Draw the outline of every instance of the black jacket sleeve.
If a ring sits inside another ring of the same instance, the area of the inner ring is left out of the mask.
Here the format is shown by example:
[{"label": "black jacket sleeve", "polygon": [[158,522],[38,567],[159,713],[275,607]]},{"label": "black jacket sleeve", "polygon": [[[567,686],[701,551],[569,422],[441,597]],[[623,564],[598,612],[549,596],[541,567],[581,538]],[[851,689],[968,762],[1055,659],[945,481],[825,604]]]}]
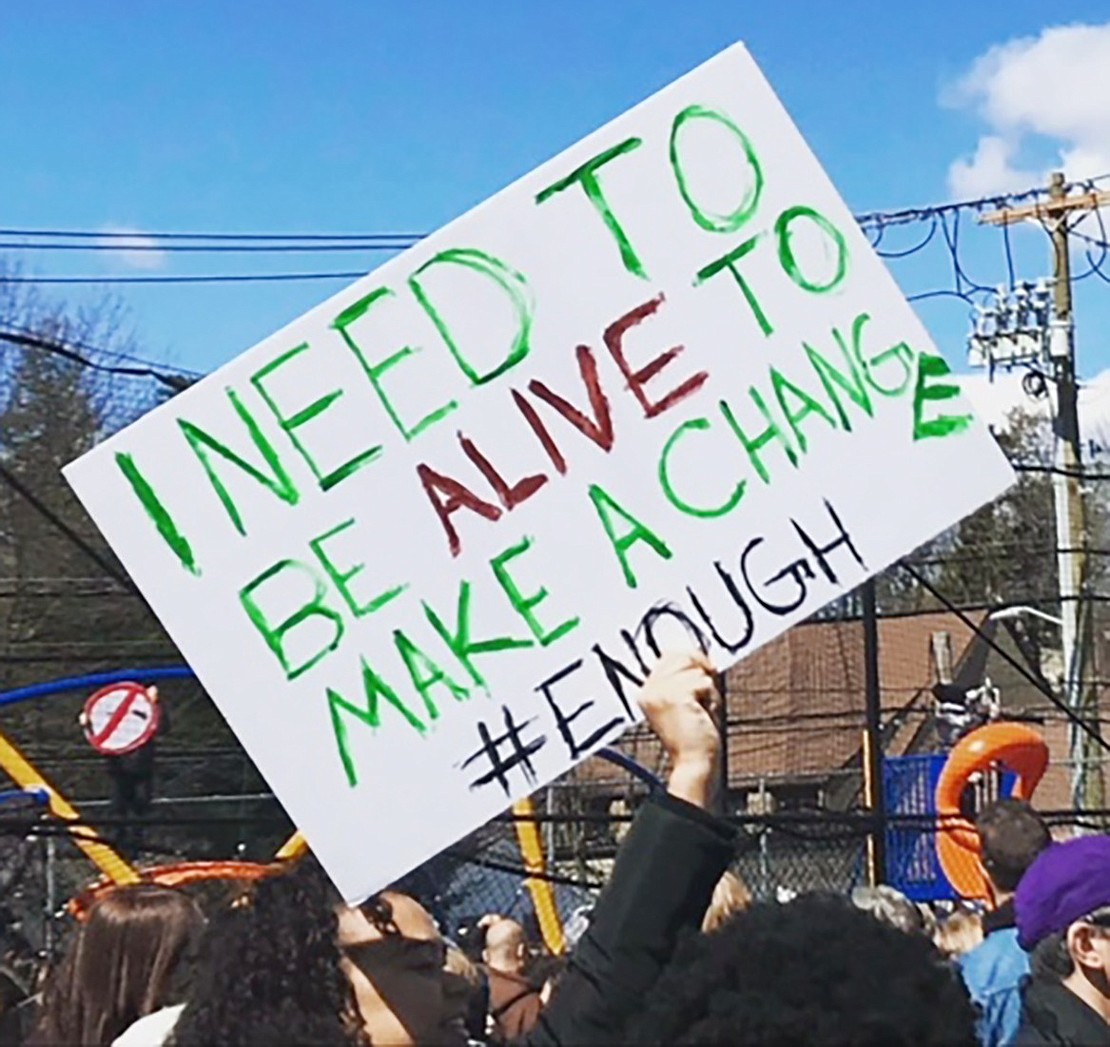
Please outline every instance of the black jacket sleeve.
[{"label": "black jacket sleeve", "polygon": [[590,927],[580,941],[555,997],[530,1035],[517,1042],[518,1047],[566,1047],[571,1044],[613,1042],[638,1007],[672,955],[682,931],[698,928],[710,901],[714,887],[734,854],[734,832],[727,824],[696,807],[665,794],[655,794],[643,807],[619,850],[610,880],[599,898]]}]

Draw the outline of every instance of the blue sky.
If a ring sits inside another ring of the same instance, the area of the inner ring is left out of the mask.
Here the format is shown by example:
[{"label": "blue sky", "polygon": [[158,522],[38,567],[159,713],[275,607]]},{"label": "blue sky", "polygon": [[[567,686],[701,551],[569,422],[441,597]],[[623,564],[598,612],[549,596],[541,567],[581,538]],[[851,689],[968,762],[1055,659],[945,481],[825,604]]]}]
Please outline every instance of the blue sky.
[{"label": "blue sky", "polygon": [[[938,0],[932,4],[612,1],[545,6],[496,0],[430,0],[400,4],[328,0],[312,5],[277,2],[60,3],[5,6],[0,18],[0,138],[7,144],[0,172],[0,226],[22,228],[327,232],[426,231],[447,221],[735,40],[744,39],[847,200],[858,212],[943,201],[951,196],[951,163],[974,152],[986,130],[973,106],[953,107],[940,101],[988,48],[1056,24],[1106,21],[1106,1],[1056,6],[1012,0],[1001,17],[996,5]],[[225,361],[343,285],[342,281],[280,285],[119,287],[142,353],[202,371]],[[233,256],[169,257],[160,273],[373,268],[376,258],[341,254],[257,258]],[[123,259],[91,254],[17,252],[28,273],[97,274],[138,272]],[[1021,146],[1011,165],[1038,172],[1050,164],[1060,143],[1017,127]],[[896,272],[910,291],[946,281],[940,257]],[[964,322],[959,311],[926,316],[953,343]],[[1110,364],[1110,346],[1082,343],[1086,371]],[[1000,260],[983,250],[984,280],[993,284],[1004,276]],[[1046,255],[1034,233],[1020,242],[1034,269]],[[86,301],[102,290],[49,289],[70,301]]]}]

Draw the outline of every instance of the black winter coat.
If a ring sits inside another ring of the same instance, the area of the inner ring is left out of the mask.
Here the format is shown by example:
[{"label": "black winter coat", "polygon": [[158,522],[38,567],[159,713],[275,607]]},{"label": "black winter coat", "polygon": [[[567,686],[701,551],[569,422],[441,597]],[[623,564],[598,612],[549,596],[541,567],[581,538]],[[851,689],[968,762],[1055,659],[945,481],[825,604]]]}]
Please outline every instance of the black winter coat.
[{"label": "black winter coat", "polygon": [[1032,978],[1023,988],[1022,1023],[1013,1047],[1053,1047],[1079,1045],[1083,1047],[1110,1047],[1110,1027],[1103,1018],[1061,983]]},{"label": "black winter coat", "polygon": [[682,933],[699,929],[715,886],[734,854],[734,832],[728,824],[668,794],[656,794],[643,806],[621,846],[609,881],[598,900],[591,925],[579,942],[554,999],[529,1035],[513,1042],[516,1047],[567,1047],[572,1044],[598,1044],[620,1042],[623,1028],[639,1007],[672,955]]}]

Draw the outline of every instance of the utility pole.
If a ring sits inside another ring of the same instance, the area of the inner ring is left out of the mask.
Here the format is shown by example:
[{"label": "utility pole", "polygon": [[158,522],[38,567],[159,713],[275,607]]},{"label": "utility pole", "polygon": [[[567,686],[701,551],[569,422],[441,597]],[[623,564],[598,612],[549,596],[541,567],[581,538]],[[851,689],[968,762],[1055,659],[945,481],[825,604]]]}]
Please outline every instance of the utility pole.
[{"label": "utility pole", "polygon": [[[1061,608],[1065,698],[1078,717],[1098,723],[1098,691],[1087,682],[1093,634],[1089,601],[1085,601],[1087,570],[1087,539],[1082,481],[1082,460],[1079,431],[1077,371],[1075,353],[1072,284],[1069,248],[1069,217],[1073,212],[1093,210],[1110,203],[1110,192],[1088,192],[1070,196],[1062,171],[1051,174],[1048,201],[994,212],[981,216],[984,223],[1002,225],[1029,219],[1039,220],[1049,233],[1053,250],[1053,316],[1048,325],[1046,350],[1039,361],[1049,369],[1054,393],[1054,470],[1053,477],[1059,597]],[[1102,809],[1103,785],[1099,752],[1093,747],[1093,740],[1073,723],[1069,725],[1069,754],[1072,770],[1072,805],[1078,809]]]}]

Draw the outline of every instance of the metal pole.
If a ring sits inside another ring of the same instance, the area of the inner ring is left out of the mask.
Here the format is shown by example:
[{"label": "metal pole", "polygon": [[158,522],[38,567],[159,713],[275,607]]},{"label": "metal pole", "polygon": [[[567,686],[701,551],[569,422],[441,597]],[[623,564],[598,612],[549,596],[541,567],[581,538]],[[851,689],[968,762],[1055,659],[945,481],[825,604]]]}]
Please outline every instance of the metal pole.
[{"label": "metal pole", "polygon": [[[544,843],[546,860],[554,866],[557,852],[556,843],[556,827],[553,821],[544,826]],[[545,813],[552,818],[556,812],[554,787],[550,785],[545,789]]]},{"label": "metal pole", "polygon": [[768,824],[760,828],[759,840],[760,900],[773,900],[771,896],[771,879],[769,849],[771,828]]},{"label": "metal pole", "polygon": [[45,894],[43,940],[47,963],[52,963],[54,959],[55,943],[55,917],[58,907],[56,879],[56,839],[53,835],[46,837],[45,870]]},{"label": "metal pole", "polygon": [[863,737],[863,766],[864,796],[867,809],[872,816],[867,845],[868,877],[871,885],[876,886],[886,881],[886,856],[885,852],[887,823],[883,785],[881,699],[879,664],[879,644],[875,584],[873,579],[868,579],[861,588],[862,618],[864,634],[865,690],[866,725]]},{"label": "metal pole", "polygon": [[728,686],[728,672],[716,673],[716,682],[721,701],[719,724],[720,741],[719,774],[716,804],[719,814],[727,818],[731,812],[729,781],[728,727],[730,705],[730,696]]},{"label": "metal pole", "polygon": [[[760,883],[758,897],[762,900],[768,900],[771,894],[770,877],[769,848],[771,825],[763,824],[759,829],[759,877]],[[765,816],[770,810],[765,778],[761,777],[759,781],[758,794],[758,813]]]}]

